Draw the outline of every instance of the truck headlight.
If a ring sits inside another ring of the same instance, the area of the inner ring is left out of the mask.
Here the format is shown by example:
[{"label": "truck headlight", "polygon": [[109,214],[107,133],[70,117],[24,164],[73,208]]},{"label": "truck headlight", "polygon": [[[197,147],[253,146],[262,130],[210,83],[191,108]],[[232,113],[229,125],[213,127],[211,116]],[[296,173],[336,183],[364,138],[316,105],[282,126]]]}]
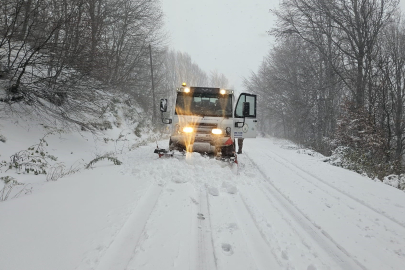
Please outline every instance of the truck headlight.
[{"label": "truck headlight", "polygon": [[222,134],[222,130],[220,129],[212,129],[212,133],[218,135]]},{"label": "truck headlight", "polygon": [[183,130],[183,132],[188,133],[192,133],[193,132],[193,128],[191,127],[184,127]]}]

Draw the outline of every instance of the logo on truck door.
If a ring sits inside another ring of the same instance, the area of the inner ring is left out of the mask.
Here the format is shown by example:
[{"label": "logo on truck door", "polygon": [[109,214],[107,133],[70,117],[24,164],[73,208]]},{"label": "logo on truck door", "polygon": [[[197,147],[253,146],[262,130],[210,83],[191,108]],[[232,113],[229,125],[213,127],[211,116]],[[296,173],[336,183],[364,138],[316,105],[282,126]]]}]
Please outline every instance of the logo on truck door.
[{"label": "logo on truck door", "polygon": [[249,129],[247,124],[245,122],[244,125],[242,128],[242,129],[244,133],[248,132],[248,128]]}]

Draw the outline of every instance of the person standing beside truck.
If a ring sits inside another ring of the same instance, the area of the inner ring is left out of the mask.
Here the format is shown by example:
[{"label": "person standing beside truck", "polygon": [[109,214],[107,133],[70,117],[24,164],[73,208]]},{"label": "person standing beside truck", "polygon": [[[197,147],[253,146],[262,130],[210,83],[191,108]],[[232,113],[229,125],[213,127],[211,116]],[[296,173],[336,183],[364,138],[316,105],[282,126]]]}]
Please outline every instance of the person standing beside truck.
[{"label": "person standing beside truck", "polygon": [[243,142],[244,138],[238,138],[238,149],[237,154],[242,154],[242,152]]}]

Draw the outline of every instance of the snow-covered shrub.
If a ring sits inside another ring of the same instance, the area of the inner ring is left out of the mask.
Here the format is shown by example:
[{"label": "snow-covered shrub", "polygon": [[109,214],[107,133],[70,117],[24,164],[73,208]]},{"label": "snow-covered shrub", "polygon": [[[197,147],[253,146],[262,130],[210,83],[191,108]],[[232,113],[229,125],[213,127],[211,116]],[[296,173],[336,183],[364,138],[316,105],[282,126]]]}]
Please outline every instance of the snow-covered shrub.
[{"label": "snow-covered shrub", "polygon": [[299,150],[300,148],[300,147],[294,144],[291,144],[287,145],[281,145],[281,148],[288,150]]},{"label": "snow-covered shrub", "polygon": [[115,157],[110,153],[106,153],[106,154],[99,156],[98,156],[92,160],[87,164],[85,168],[87,169],[91,168],[94,164],[102,160],[106,159],[114,163],[114,165],[120,165],[123,163]]},{"label": "snow-covered shrub", "polygon": [[80,169],[83,167],[79,165],[77,166],[72,165],[69,169],[66,169],[64,164],[62,163],[57,163],[50,167],[47,173],[46,180],[49,181],[55,181],[62,177],[70,175],[80,171]]},{"label": "snow-covered shrub", "polygon": [[4,177],[0,177],[0,181],[1,179],[5,184],[9,184],[8,183],[13,181],[17,183],[16,179],[10,176],[2,176]]},{"label": "snow-covered shrub", "polygon": [[340,146],[333,150],[331,157],[329,157],[328,162],[333,165],[354,171],[360,174],[366,175],[371,178],[377,178],[381,180],[384,176],[388,174],[391,169],[391,164],[383,162],[378,162],[372,157],[370,152],[364,151],[359,151],[346,146]]},{"label": "snow-covered shrub", "polygon": [[[138,112],[136,110],[134,107],[129,107],[125,106],[123,109],[123,115],[126,120],[127,120],[131,123],[135,123],[136,120],[138,120],[139,116]],[[137,115],[138,117],[136,117]]]},{"label": "snow-covered shrub", "polygon": [[398,175],[392,174],[393,175],[389,175],[385,177],[384,176],[383,183],[385,183],[386,184],[402,190],[405,190],[405,174]]},{"label": "snow-covered shrub", "polygon": [[114,121],[114,125],[118,128],[120,128],[122,125],[122,118],[119,116],[117,116],[116,119],[116,121]]},{"label": "snow-covered shrub", "polygon": [[381,128],[377,126],[372,116],[363,108],[356,108],[354,103],[346,102],[342,109],[342,115],[337,122],[337,130],[335,134],[335,141],[332,143],[338,146],[332,152],[331,163],[360,173],[365,174],[372,178],[377,178],[382,180],[384,176],[391,174],[394,166],[387,161],[387,154],[386,143]]},{"label": "snow-covered shrub", "polygon": [[305,148],[301,149],[299,149],[298,148],[297,153],[301,154],[305,154],[313,157],[322,158],[326,158],[323,155],[311,149]]},{"label": "snow-covered shrub", "polygon": [[117,97],[113,97],[111,100],[112,104],[116,104],[121,103],[121,100]]},{"label": "snow-covered shrub", "polygon": [[[5,185],[4,186],[0,191],[0,201],[6,201],[10,196],[10,195],[14,193],[13,199],[14,198],[18,197],[21,193],[25,191],[26,194],[32,192],[32,186],[29,190],[27,187],[29,185],[18,182],[15,178],[8,176],[3,176],[5,177],[0,177],[0,180],[4,181]],[[15,192],[12,191],[19,185],[20,189]]]},{"label": "snow-covered shrub", "polygon": [[143,127],[143,123],[138,123],[138,124],[135,129],[134,132],[135,135],[140,138],[142,137],[142,133],[143,133],[142,131]]},{"label": "snow-covered shrub", "polygon": [[57,161],[57,157],[50,154],[45,150],[48,145],[47,141],[45,139],[48,135],[54,132],[50,132],[40,139],[39,143],[32,146],[25,150],[21,150],[12,155],[9,162],[3,161],[0,163],[0,167],[8,167],[8,169],[15,169],[19,173],[32,173],[36,175],[41,174],[46,174],[46,170],[49,165],[51,161]]},{"label": "snow-covered shrub", "polygon": [[23,185],[15,180],[13,177],[5,176],[7,177],[1,177],[1,181],[2,179],[5,183],[4,187],[0,190],[0,201],[6,201],[9,197],[14,187],[18,185]]},{"label": "snow-covered shrub", "polygon": [[339,146],[334,150],[328,160],[329,163],[335,166],[341,167],[349,169],[352,164],[346,157],[349,153],[350,151],[349,147],[343,146]]},{"label": "snow-covered shrub", "polygon": [[329,156],[332,154],[332,150],[336,148],[335,141],[335,140],[329,137],[324,137],[326,136],[322,137],[322,140],[319,147],[318,145],[316,149],[321,148],[321,151],[318,152],[320,152],[324,155]]},{"label": "snow-covered shrub", "polygon": [[118,108],[120,108],[121,109],[119,105],[120,102],[118,98],[114,97],[112,98],[112,102],[110,102],[109,107],[111,113],[113,117],[112,121],[116,127],[120,127],[122,123],[122,120],[120,116],[119,117]]},{"label": "snow-covered shrub", "polygon": [[111,122],[110,122],[106,120],[105,120],[101,122],[91,122],[90,125],[96,129],[101,130],[106,130],[111,129],[113,128]]}]

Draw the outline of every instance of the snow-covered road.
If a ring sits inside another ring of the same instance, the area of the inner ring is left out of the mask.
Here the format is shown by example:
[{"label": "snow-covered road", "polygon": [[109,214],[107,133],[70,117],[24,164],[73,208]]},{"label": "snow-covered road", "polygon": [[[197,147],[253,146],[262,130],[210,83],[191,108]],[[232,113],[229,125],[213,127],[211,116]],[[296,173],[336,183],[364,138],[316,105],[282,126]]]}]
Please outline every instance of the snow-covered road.
[{"label": "snow-covered road", "polygon": [[143,146],[120,157],[124,162],[122,166],[99,164],[97,168],[43,185],[37,193],[0,203],[0,269],[68,269],[154,270],[159,269],[230,269],[234,270],[261,269],[302,269],[306,270],[325,269],[402,269],[405,264],[405,193],[389,186],[376,182],[352,172],[326,164],[316,157],[303,153],[284,141],[268,138],[245,140],[244,154],[238,156],[239,164],[237,170],[224,163],[193,153],[184,158],[160,159],[153,153],[154,145]]}]

